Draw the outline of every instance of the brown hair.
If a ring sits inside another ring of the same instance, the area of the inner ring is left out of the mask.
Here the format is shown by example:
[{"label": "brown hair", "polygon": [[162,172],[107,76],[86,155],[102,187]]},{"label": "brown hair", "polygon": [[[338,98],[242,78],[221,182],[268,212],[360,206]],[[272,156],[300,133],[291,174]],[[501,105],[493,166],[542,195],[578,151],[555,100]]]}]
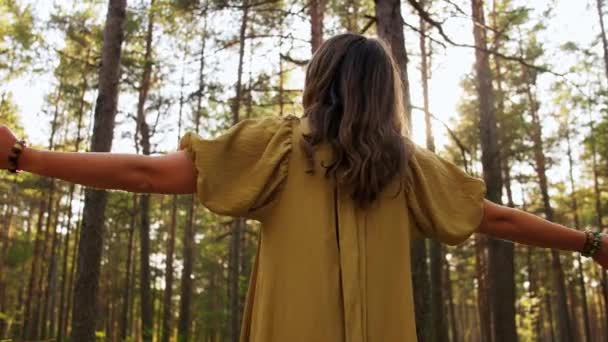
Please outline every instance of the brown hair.
[{"label": "brown hair", "polygon": [[309,173],[314,173],[314,147],[321,143],[329,143],[333,149],[334,158],[330,165],[326,165],[326,177],[335,176],[341,187],[347,188],[356,204],[361,207],[365,207],[375,200],[381,192],[395,177],[404,173],[409,155],[403,124],[404,118],[404,110],[402,102],[402,86],[397,65],[394,61],[389,49],[381,40],[369,38],[357,34],[348,33],[335,36],[323,43],[314,55],[307,68],[303,98],[304,116],[308,118],[311,133],[302,135],[301,145],[309,162]]}]

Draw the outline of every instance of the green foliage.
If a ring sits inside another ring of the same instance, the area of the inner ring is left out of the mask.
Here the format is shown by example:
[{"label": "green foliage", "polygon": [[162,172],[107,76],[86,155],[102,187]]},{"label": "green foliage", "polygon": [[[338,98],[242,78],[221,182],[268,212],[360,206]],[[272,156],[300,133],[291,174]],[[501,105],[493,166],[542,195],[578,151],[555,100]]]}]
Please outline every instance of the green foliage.
[{"label": "green foliage", "polygon": [[16,77],[23,73],[30,65],[34,57],[33,50],[40,37],[34,32],[35,20],[31,6],[22,5],[12,0],[2,0],[0,3],[0,76],[3,81]]}]

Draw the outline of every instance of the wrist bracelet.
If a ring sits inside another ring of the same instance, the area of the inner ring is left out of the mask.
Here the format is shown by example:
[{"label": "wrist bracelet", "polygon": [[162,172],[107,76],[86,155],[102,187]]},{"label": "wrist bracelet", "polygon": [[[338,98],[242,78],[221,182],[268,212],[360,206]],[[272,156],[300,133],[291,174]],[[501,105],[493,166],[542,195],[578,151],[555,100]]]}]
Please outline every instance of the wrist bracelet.
[{"label": "wrist bracelet", "polygon": [[26,146],[25,140],[21,140],[16,142],[15,143],[11,148],[8,158],[8,171],[12,173],[16,173],[19,171],[18,164],[19,159],[24,150]]},{"label": "wrist bracelet", "polygon": [[601,245],[603,234],[600,232],[593,232],[589,230],[585,230],[586,238],[585,243],[581,252],[582,255],[586,257],[594,257],[601,249]]}]

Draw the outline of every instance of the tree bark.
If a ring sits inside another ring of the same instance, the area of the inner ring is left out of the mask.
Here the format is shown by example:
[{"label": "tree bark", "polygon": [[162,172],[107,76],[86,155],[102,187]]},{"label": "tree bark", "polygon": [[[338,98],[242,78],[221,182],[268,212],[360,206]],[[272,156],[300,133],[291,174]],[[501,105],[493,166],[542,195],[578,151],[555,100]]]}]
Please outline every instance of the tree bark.
[{"label": "tree bark", "polygon": [[[93,341],[95,337],[95,323],[97,315],[96,307],[103,241],[103,235],[107,195],[105,191],[86,189],[85,194],[85,200],[83,212],[83,224],[80,234],[78,252],[78,264],[74,292],[74,303],[71,340],[76,341]],[[120,71],[120,60],[123,37],[123,24],[126,13],[126,0],[109,0],[105,27],[101,66],[99,70],[99,90],[95,110],[95,116],[91,147],[91,151],[98,152],[107,152],[111,150],[113,135],[113,130],[118,98],[118,86]]]},{"label": "tree bark", "polygon": [[[401,13],[401,0],[374,0],[375,8],[376,25],[378,36],[382,39],[390,46],[392,54],[399,68],[402,83],[402,87],[404,112],[404,118],[407,128],[411,130],[411,102],[407,67],[409,60],[405,46],[405,42],[403,30],[403,19]],[[429,270],[428,270],[426,241],[422,240],[412,241],[411,252],[412,279],[413,285],[415,306],[416,326],[419,338],[424,339],[429,330],[425,327],[431,322],[429,309],[431,301]]]},{"label": "tree bark", "polygon": [[[577,273],[577,277],[579,288],[582,304],[583,319],[585,342],[591,342],[592,340],[588,302],[583,272],[583,262],[579,253],[577,253],[577,259],[578,264]],[[569,170],[569,179],[571,190],[571,204],[573,215],[574,226],[577,230],[581,229],[580,219],[578,213],[579,207],[576,193],[576,189],[573,172],[573,161],[570,134],[570,128],[568,123],[566,123],[565,132],[567,143],[567,151]]]},{"label": "tree bark", "polygon": [[[11,191],[9,195],[8,206],[8,212],[4,219],[3,225],[4,229],[0,231],[0,312],[6,312],[8,306],[6,302],[7,298],[6,291],[6,287],[3,267],[7,259],[10,246],[12,232],[11,231],[13,214],[16,206],[17,195],[16,197],[17,188],[16,177],[11,185]],[[0,338],[8,335],[10,327],[5,320],[0,320]]]},{"label": "tree bark", "polygon": [[311,29],[311,53],[314,54],[323,42],[323,28],[324,30],[323,22],[326,3],[326,0],[309,0],[309,9]]},{"label": "tree bark", "polygon": [[[176,235],[178,200],[178,195],[172,196],[171,219],[169,229],[169,236],[167,240],[165,274],[165,289],[163,299],[162,333],[161,338],[161,342],[169,342],[172,332],[172,322],[173,320],[172,305],[174,274],[174,269],[173,265],[174,261],[174,255]],[[182,72],[180,84],[180,90],[178,122],[178,144],[181,133],[184,99],[185,69],[182,69]],[[186,56],[184,52],[184,61]]]},{"label": "tree bark", "polygon": [[[601,191],[599,183],[599,174],[597,158],[597,150],[595,136],[594,121],[591,115],[590,109],[587,106],[587,110],[589,115],[590,135],[589,133],[591,148],[592,166],[593,180],[594,200],[596,215],[596,222],[598,231],[603,231],[604,226],[603,223],[603,216],[601,200]],[[605,313],[604,318],[604,326],[608,328],[608,281],[605,270],[601,269],[599,271],[601,275],[602,293],[604,305],[603,309]]]},{"label": "tree bark", "polygon": [[[240,335],[240,299],[239,286],[240,264],[242,244],[241,238],[243,229],[245,222],[242,218],[238,218],[233,221],[231,229],[228,270],[228,296],[230,320],[229,321],[229,341],[238,342]],[[237,81],[235,87],[235,94],[232,105],[232,118],[233,124],[237,124],[240,120],[240,113],[242,97],[242,85],[243,63],[245,51],[245,42],[249,19],[249,0],[244,0],[242,6],[242,14],[240,30],[239,51],[239,56],[237,70]]]},{"label": "tree bark", "polygon": [[40,328],[40,339],[46,339],[47,337],[48,329],[50,329],[50,336],[53,336],[54,316],[53,312],[54,308],[53,302],[55,297],[56,277],[56,261],[57,245],[59,238],[58,233],[59,217],[61,196],[59,196],[56,201],[53,221],[52,226],[52,234],[50,255],[47,267],[47,275],[45,285],[44,298],[42,298]]},{"label": "tree bark", "polygon": [[[194,220],[196,204],[196,196],[191,194],[186,223],[184,228],[183,249],[183,265],[181,279],[181,287],[180,306],[178,326],[178,342],[187,342],[190,338],[190,332],[191,318],[190,305],[192,293],[192,274],[195,255],[194,254]],[[194,129],[197,134],[199,131],[202,107],[202,98],[205,87],[204,69],[205,71],[205,58],[207,37],[208,11],[206,7],[203,12],[203,31],[201,35],[201,51],[199,61],[199,84],[197,94],[196,112],[194,114]]]},{"label": "tree bark", "polygon": [[608,40],[606,34],[603,9],[604,1],[602,0],[596,0],[596,8],[598,13],[601,32],[601,36],[603,51],[604,63],[604,67],[607,80],[608,80]]},{"label": "tree bark", "polygon": [[[66,334],[65,328],[67,321],[67,313],[71,308],[65,304],[69,291],[68,284],[69,273],[68,268],[69,250],[71,231],[71,225],[73,217],[72,213],[74,192],[75,192],[75,184],[70,184],[69,190],[68,213],[68,217],[66,227],[66,234],[64,238],[64,244],[63,249],[64,251],[62,263],[62,277],[59,305],[59,317],[57,335],[57,341],[61,342]],[[80,97],[79,108],[77,114],[77,128],[75,146],[75,150],[77,153],[80,149],[80,144],[82,140],[81,133],[83,122],[85,99],[86,92],[88,88],[88,82],[87,73],[83,71],[82,78],[82,87]],[[87,50],[86,59],[89,60],[90,54],[90,49]]]},{"label": "tree bark", "polygon": [[[145,342],[152,342],[154,325],[153,320],[153,315],[154,309],[151,296],[151,281],[150,258],[151,249],[150,244],[150,194],[142,194],[139,201],[140,209],[140,291],[141,318],[142,330],[142,337]],[[150,141],[151,135],[150,128],[146,120],[146,115],[145,106],[151,85],[152,63],[152,51],[154,20],[154,0],[151,0],[149,10],[145,44],[144,61],[141,79],[139,89],[139,94],[137,108],[137,130],[139,133],[139,145],[142,149],[143,155],[150,155],[151,151],[151,145]]]},{"label": "tree bark", "polygon": [[[427,324],[432,341],[449,341],[448,324],[446,314],[443,289],[451,284],[444,284],[443,273],[444,266],[442,245],[436,240],[432,239],[429,241],[430,263],[431,314],[432,324]],[[429,61],[430,57],[427,47],[427,42],[426,33],[427,25],[424,19],[420,16],[419,21],[419,28],[420,30],[419,41],[421,57],[421,79],[423,95],[423,106],[425,123],[426,139],[426,148],[435,153],[435,146],[433,134],[429,103]],[[421,0],[419,5],[424,9],[426,6],[425,1]],[[449,281],[449,271],[446,267],[447,276],[444,281]],[[423,332],[423,336],[428,333]]]},{"label": "tree bark", "polygon": [[31,314],[32,300],[37,294],[35,293],[36,289],[36,282],[40,260],[38,256],[41,249],[43,229],[44,210],[46,206],[46,200],[41,199],[39,205],[37,219],[34,248],[32,261],[30,271],[24,310],[22,329],[21,333],[22,339],[26,339],[30,338],[30,329],[32,325],[30,320]]},{"label": "tree bark", "polygon": [[131,300],[133,287],[131,285],[133,257],[134,253],[134,241],[135,223],[138,204],[138,195],[133,194],[132,199],[132,208],[131,219],[129,225],[127,252],[127,258],[125,268],[126,272],[122,296],[122,303],[120,323],[120,337],[121,341],[126,340],[129,333],[129,311]]},{"label": "tree bark", "polygon": [[391,48],[393,56],[399,67],[403,89],[403,104],[405,112],[405,118],[407,123],[407,127],[411,129],[411,102],[410,91],[407,67],[409,61],[405,45],[403,29],[403,19],[401,13],[401,0],[374,0],[377,32],[379,37],[385,41]]},{"label": "tree bark", "polygon": [[[483,0],[472,0],[471,4],[475,45],[481,48],[475,51],[476,61],[475,65],[480,117],[479,124],[483,171],[487,189],[486,199],[500,204],[502,195],[502,181],[499,150],[497,138],[497,124],[494,103],[491,72],[487,50],[487,38],[486,33]],[[516,331],[515,316],[515,296],[514,273],[514,252],[512,243],[495,239],[488,239],[488,278],[490,282],[490,290],[488,294],[488,303],[491,303],[492,313],[491,311],[492,341],[496,342],[507,341],[512,342],[518,339]]]},{"label": "tree bark", "polygon": [[[533,93],[530,84],[526,82],[526,92],[530,106],[529,110],[532,118],[531,137],[533,143],[533,147],[535,166],[542,198],[545,218],[550,221],[554,222],[554,211],[550,202],[550,198],[548,192],[548,183],[546,173],[547,168],[542,135],[542,128],[538,114],[539,106]],[[565,277],[558,251],[551,249],[551,256],[552,273],[557,297],[558,329],[558,336],[559,340],[565,342],[574,340],[572,321],[569,315],[568,310],[567,293],[565,281]],[[531,79],[526,70],[524,68],[524,73],[525,79]]]}]

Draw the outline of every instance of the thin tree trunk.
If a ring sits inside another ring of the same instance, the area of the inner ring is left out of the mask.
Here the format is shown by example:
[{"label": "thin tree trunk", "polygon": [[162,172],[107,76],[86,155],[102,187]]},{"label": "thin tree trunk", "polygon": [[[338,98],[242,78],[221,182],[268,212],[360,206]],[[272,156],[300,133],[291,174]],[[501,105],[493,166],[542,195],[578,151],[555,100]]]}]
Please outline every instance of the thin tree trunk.
[{"label": "thin tree trunk", "polygon": [[[145,342],[152,341],[153,337],[153,315],[154,309],[151,296],[150,243],[150,194],[142,194],[139,201],[140,211],[140,293],[142,337]],[[144,155],[150,155],[151,151],[151,146],[150,141],[151,135],[150,128],[146,121],[145,105],[147,100],[149,91],[151,86],[152,63],[152,51],[154,20],[154,0],[150,2],[145,45],[144,62],[139,89],[139,95],[137,107],[137,130],[139,133],[139,144]]]},{"label": "thin tree trunk", "polygon": [[487,250],[488,240],[485,236],[477,235],[474,237],[475,249],[475,256],[477,287],[477,314],[479,318],[479,328],[480,340],[483,342],[488,342],[492,341],[492,331],[489,290],[490,292],[488,276],[488,259]]},{"label": "thin tree trunk", "polygon": [[[487,45],[483,0],[471,0],[473,29],[475,45],[481,48],[475,51],[476,60],[477,88],[479,99],[479,107],[480,119],[479,124],[483,171],[487,189],[487,198],[496,203],[501,203],[502,191],[502,181],[499,150],[497,138],[497,126],[492,85],[491,69],[489,63],[489,55],[486,51]],[[490,290],[488,294],[488,303],[491,303],[491,311],[492,341],[497,342],[506,341],[510,342],[517,341],[518,337],[516,332],[515,315],[514,254],[512,243],[491,238],[487,240],[489,245],[488,264],[488,276],[491,282]]]},{"label": "thin tree trunk", "polygon": [[[177,220],[178,196],[174,195],[172,198],[171,219],[169,230],[169,236],[167,242],[167,246],[165,272],[165,288],[163,300],[162,333],[161,342],[169,342],[172,332],[172,323],[173,319],[172,306],[174,271],[173,265],[175,245]],[[180,84],[180,90],[178,124],[178,144],[181,133],[184,99],[185,69],[182,69],[182,72]],[[184,53],[184,61],[186,58],[186,53]]]},{"label": "thin tree trunk", "polygon": [[54,196],[55,194],[56,183],[54,179],[51,179],[49,184],[46,214],[43,242],[41,244],[41,249],[38,255],[41,274],[37,278],[36,290],[34,291],[37,293],[35,305],[33,309],[32,316],[30,319],[31,323],[28,334],[30,339],[40,339],[40,326],[43,310],[42,310],[44,294],[44,290],[43,286],[44,280],[43,271],[45,270],[47,258],[47,248],[51,229],[52,215],[54,208],[53,204],[55,200]]},{"label": "thin tree trunk", "polygon": [[[44,231],[44,237],[40,240],[40,231],[42,228],[42,216],[39,216],[38,229],[36,235],[36,240],[32,266],[32,270],[30,276],[30,287],[28,290],[28,305],[25,310],[24,323],[23,327],[24,333],[23,337],[31,339],[38,339],[40,330],[40,319],[42,315],[42,299],[45,298],[42,287],[44,278],[41,273],[38,278],[37,267],[40,266],[40,273],[44,268],[44,264],[51,226],[55,188],[55,180],[51,179],[48,184],[48,188],[46,204],[46,213],[47,213]],[[48,144],[48,149],[52,150],[54,146],[54,140],[56,132],[59,112],[59,101],[62,93],[58,90],[53,118],[51,124],[51,132]],[[33,309],[31,301],[34,294],[36,298],[36,303]]]},{"label": "thin tree trunk", "polygon": [[[585,341],[590,342],[592,341],[587,294],[585,284],[583,272],[583,262],[579,253],[577,253],[578,270],[577,277],[582,304],[583,320],[584,327]],[[571,190],[571,203],[574,221],[574,225],[577,230],[581,230],[580,220],[578,212],[578,202],[576,194],[576,190],[573,172],[573,160],[571,147],[570,130],[569,124],[567,122],[565,129],[567,144],[567,151],[569,170],[569,178]]]},{"label": "thin tree trunk", "polygon": [[42,303],[41,310],[40,335],[42,339],[47,339],[47,329],[50,328],[50,336],[54,336],[53,327],[53,316],[52,312],[54,308],[53,302],[55,294],[56,278],[56,261],[57,245],[59,238],[58,233],[59,235],[58,229],[59,221],[58,223],[61,195],[56,200],[54,217],[52,225],[53,229],[52,235],[50,255],[48,265],[45,294]]},{"label": "thin tree trunk", "polygon": [[[432,341],[449,341],[448,323],[445,310],[443,288],[451,284],[443,285],[444,280],[442,274],[444,271],[443,250],[441,245],[437,240],[431,239],[429,242],[430,262],[431,314],[432,319],[426,324],[430,331]],[[429,61],[430,57],[427,47],[426,28],[427,24],[421,16],[419,19],[420,30],[419,41],[421,56],[421,75],[426,136],[426,148],[435,153],[435,148],[429,104],[429,88],[428,84],[429,76]],[[421,0],[419,5],[424,9],[426,6],[425,1]],[[449,281],[449,270],[445,269],[448,275],[444,281]],[[426,335],[426,332],[421,335]]]},{"label": "thin tree trunk", "polygon": [[[240,322],[239,315],[240,301],[239,288],[240,262],[242,246],[241,236],[244,224],[244,219],[238,218],[233,221],[230,237],[230,245],[228,267],[228,291],[229,313],[230,317],[229,322],[229,341],[238,342],[240,335]],[[239,56],[237,70],[237,81],[235,87],[235,95],[232,105],[232,120],[234,125],[240,121],[240,113],[242,97],[242,85],[243,63],[245,51],[245,42],[249,19],[249,0],[244,0],[242,4],[242,14],[240,30],[239,51]]]},{"label": "thin tree trunk", "polygon": [[[64,322],[64,326],[62,328],[64,336],[68,336],[70,332],[69,330],[70,326],[69,325],[72,313],[73,313],[74,287],[73,285],[76,274],[78,253],[79,240],[80,236],[80,231],[82,230],[83,220],[83,210],[81,210],[78,215],[78,221],[75,226],[74,235],[75,240],[72,249],[72,256],[67,288],[68,292],[67,292],[66,315]],[[84,194],[84,188],[80,189],[81,198]]]},{"label": "thin tree trunk", "polygon": [[[128,305],[129,314],[128,317],[128,325],[129,329],[127,332],[127,336],[134,336],[135,341],[140,341],[139,332],[140,334],[140,324],[136,323],[137,306],[136,303],[136,292],[134,291],[136,284],[136,276],[134,276],[138,273],[137,264],[137,260],[138,250],[137,241],[132,237],[133,247],[131,257],[132,257],[131,268],[130,274],[131,274],[129,287],[131,288]],[[135,218],[133,218],[131,222],[133,229],[135,229]],[[134,201],[134,207],[136,204],[135,199]]]},{"label": "thin tree trunk", "polygon": [[[71,341],[93,341],[95,337],[95,323],[97,315],[96,307],[103,241],[103,235],[107,197],[107,192],[88,188],[85,192],[85,200],[83,212],[83,225],[80,233],[78,253],[78,265],[74,291],[74,303]],[[95,108],[95,116],[91,147],[91,151],[98,152],[109,152],[112,146],[114,122],[117,106],[121,49],[123,38],[123,24],[126,12],[126,0],[109,0],[104,35],[101,66],[99,70],[99,89],[97,101]]]},{"label": "thin tree trunk", "polygon": [[132,208],[131,219],[129,225],[127,252],[127,258],[125,267],[126,273],[123,287],[122,300],[122,305],[120,319],[120,340],[124,341],[129,334],[129,311],[131,300],[133,287],[131,285],[131,278],[133,277],[132,268],[134,249],[133,247],[134,243],[134,235],[136,222],[136,216],[138,204],[137,195],[133,193],[132,200]]},{"label": "thin tree trunk", "polygon": [[606,76],[608,82],[608,40],[606,34],[603,9],[604,1],[602,0],[596,0],[596,6],[598,14],[601,31],[602,46],[603,48],[604,65]]},{"label": "thin tree trunk", "polygon": [[[10,247],[12,219],[16,204],[15,202],[17,198],[16,193],[17,186],[15,177],[12,183],[7,206],[8,213],[3,222],[4,229],[0,231],[0,312],[6,312],[7,308],[6,297],[6,287],[3,268],[4,265],[8,256],[8,252]],[[0,339],[4,336],[8,336],[9,328],[4,320],[0,320]]]},{"label": "thin tree trunk", "polygon": [[[587,104],[587,110],[589,115],[590,135],[589,134],[590,139],[592,160],[593,185],[594,195],[594,200],[596,215],[596,219],[597,229],[602,232],[604,227],[603,222],[603,216],[601,200],[601,190],[599,184],[599,175],[597,157],[597,150],[595,136],[594,122]],[[600,269],[601,277],[601,286],[604,305],[603,309],[606,314],[604,316],[604,326],[608,331],[608,281],[605,270]]]},{"label": "thin tree trunk", "polygon": [[[66,334],[65,328],[67,321],[67,311],[71,310],[70,306],[66,306],[66,291],[69,292],[68,283],[69,272],[68,271],[69,247],[71,228],[70,230],[72,219],[73,200],[75,189],[75,184],[70,184],[69,190],[68,213],[68,217],[66,227],[66,234],[64,238],[64,251],[62,265],[62,279],[59,306],[59,318],[57,336],[57,341],[61,342]],[[82,89],[80,98],[79,109],[77,115],[78,119],[75,146],[75,150],[77,153],[80,149],[80,144],[82,140],[81,135],[85,104],[85,97],[88,86],[88,80],[86,72],[83,72],[82,81]],[[87,50],[86,59],[88,61],[90,57],[90,49]]]},{"label": "thin tree trunk", "polygon": [[450,266],[446,261],[443,264],[443,271],[442,269],[444,280],[444,291],[447,297],[448,310],[449,324],[449,335],[451,335],[451,339],[446,337],[446,341],[458,342],[459,340],[458,330],[457,326],[455,309],[454,296],[452,288],[452,283],[450,275]]},{"label": "thin tree trunk", "polygon": [[[554,222],[554,211],[550,202],[550,198],[548,192],[548,183],[546,173],[546,158],[544,153],[544,149],[542,135],[542,129],[538,115],[539,106],[532,92],[531,85],[526,82],[526,92],[530,106],[530,113],[532,117],[532,121],[531,138],[534,144],[533,148],[536,170],[543,203],[545,218],[550,221]],[[558,336],[561,342],[574,341],[574,336],[572,326],[572,321],[569,315],[568,310],[567,293],[564,274],[558,251],[551,249],[551,256],[553,280],[558,300],[557,304],[558,322]],[[524,69],[525,77],[529,78],[526,69]]]},{"label": "thin tree trunk", "polygon": [[62,269],[60,294],[59,303],[59,315],[57,333],[56,337],[57,341],[62,341],[64,336],[64,332],[62,328],[64,326],[64,322],[66,318],[66,313],[67,309],[65,305],[65,300],[69,273],[68,270],[69,246],[71,232],[71,228],[73,216],[72,212],[73,208],[73,200],[75,189],[75,185],[71,184],[69,188],[69,194],[67,214],[66,233],[63,242]]},{"label": "thin tree trunk", "polygon": [[22,331],[21,335],[24,340],[30,338],[30,330],[32,325],[31,320],[32,301],[37,294],[36,292],[36,282],[40,260],[39,256],[42,242],[43,226],[44,210],[46,206],[46,200],[40,200],[37,219],[37,226],[35,236],[34,250],[33,254],[32,263],[30,271],[23,318]]},{"label": "thin tree trunk", "polygon": [[[183,264],[180,288],[181,286],[180,306],[178,326],[178,342],[187,342],[190,338],[191,313],[192,281],[192,276],[194,260],[194,220],[196,204],[196,196],[191,194],[189,204],[186,224],[184,228],[183,249]],[[199,84],[197,94],[197,98],[196,111],[194,115],[194,119],[195,133],[199,132],[200,121],[202,108],[202,99],[205,86],[205,80],[204,76],[205,66],[205,57],[207,37],[208,11],[206,4],[203,13],[203,31],[201,35],[201,49],[199,63]]]}]

